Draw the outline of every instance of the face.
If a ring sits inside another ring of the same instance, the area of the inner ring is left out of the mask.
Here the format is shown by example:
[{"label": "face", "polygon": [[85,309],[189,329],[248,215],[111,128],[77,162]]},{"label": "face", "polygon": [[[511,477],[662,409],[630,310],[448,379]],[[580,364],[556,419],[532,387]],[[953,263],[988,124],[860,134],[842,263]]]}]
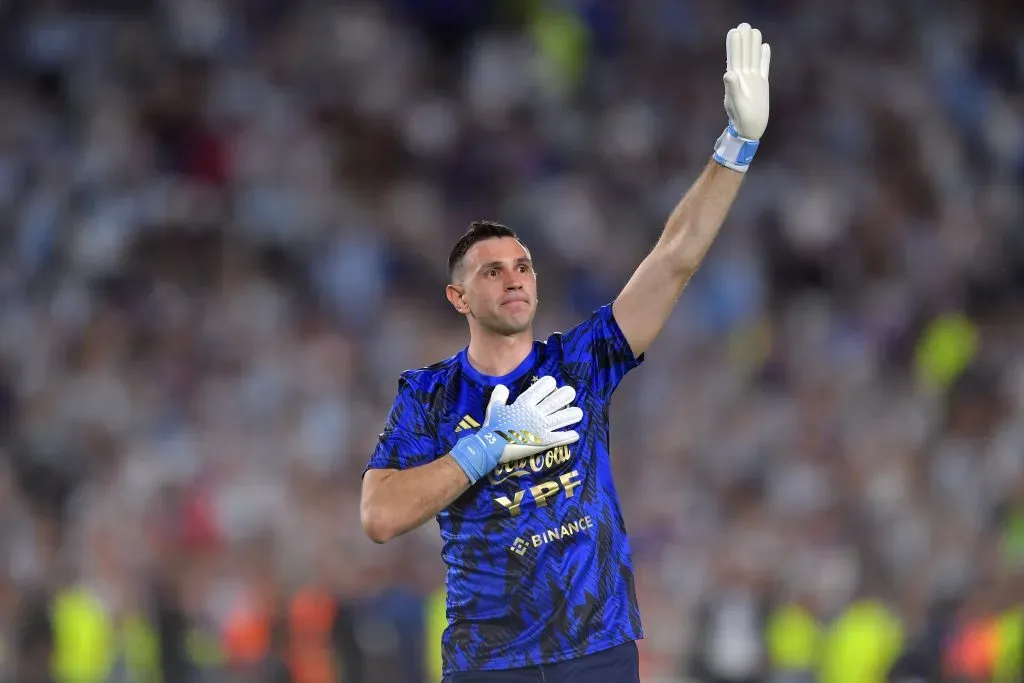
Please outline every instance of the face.
[{"label": "face", "polygon": [[448,286],[447,292],[449,300],[457,310],[487,330],[500,335],[509,336],[530,330],[537,306],[537,289],[536,276],[529,253],[518,240],[511,238],[494,238],[478,242],[468,252],[455,276],[456,282]]}]

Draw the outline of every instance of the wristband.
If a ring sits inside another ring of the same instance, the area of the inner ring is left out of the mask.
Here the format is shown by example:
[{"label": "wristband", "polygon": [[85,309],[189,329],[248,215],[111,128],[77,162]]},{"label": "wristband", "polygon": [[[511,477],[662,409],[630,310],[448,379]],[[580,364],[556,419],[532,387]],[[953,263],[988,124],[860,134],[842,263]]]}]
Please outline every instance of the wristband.
[{"label": "wristband", "polygon": [[490,468],[484,469],[488,459],[487,442],[479,435],[473,434],[462,438],[453,447],[450,454],[466,475],[471,484],[475,484],[481,478],[486,475]]},{"label": "wristband", "polygon": [[759,145],[759,141],[740,137],[731,122],[716,142],[714,150],[714,160],[721,165],[741,173],[746,173]]}]

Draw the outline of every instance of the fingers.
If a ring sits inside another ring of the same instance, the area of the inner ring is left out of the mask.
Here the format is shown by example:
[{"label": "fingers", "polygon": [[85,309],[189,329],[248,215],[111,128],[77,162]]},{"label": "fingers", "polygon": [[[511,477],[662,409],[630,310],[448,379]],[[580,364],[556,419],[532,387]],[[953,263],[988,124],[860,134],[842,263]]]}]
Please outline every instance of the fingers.
[{"label": "fingers", "polygon": [[741,87],[739,75],[736,72],[730,71],[723,75],[723,80],[727,89],[734,94],[739,92]]},{"label": "fingers", "polygon": [[534,383],[521,394],[517,402],[522,401],[524,405],[536,405],[540,403],[556,389],[557,385],[556,380],[550,376],[544,376]]},{"label": "fingers", "polygon": [[491,419],[492,410],[495,405],[505,405],[509,397],[509,391],[507,387],[499,384],[492,391],[485,413],[484,424],[489,424]]},{"label": "fingers", "polygon": [[578,442],[581,436],[575,431],[558,432],[558,434],[561,438],[555,443],[551,445],[552,448],[571,444]]},{"label": "fingers", "polygon": [[744,69],[748,68],[750,61],[751,37],[751,28],[749,24],[744,22],[737,26],[741,51],[739,63],[736,65],[740,69]]},{"label": "fingers", "polygon": [[727,35],[727,71],[733,72],[737,70],[742,63],[742,39],[739,28],[734,28],[729,31]]},{"label": "fingers", "polygon": [[769,77],[769,70],[771,54],[770,44],[764,43],[761,47],[759,74],[766,79]]},{"label": "fingers", "polygon": [[504,385],[499,384],[493,388],[490,398],[489,404],[507,403],[509,396],[509,389]]},{"label": "fingers", "polygon": [[747,68],[754,73],[758,73],[761,58],[762,36],[760,30],[753,28],[750,32]]},{"label": "fingers", "polygon": [[555,448],[576,443],[581,439],[578,432],[572,430],[563,432],[556,432],[549,435],[551,440],[545,439],[546,443],[540,446],[516,445],[512,444],[505,446],[502,454],[498,461],[498,465],[513,462],[538,455]]},{"label": "fingers", "polygon": [[583,411],[578,407],[573,406],[559,411],[552,414],[545,419],[545,426],[549,431],[553,431],[579,423],[583,418]]},{"label": "fingers", "polygon": [[576,396],[575,388],[569,386],[563,386],[553,392],[539,404],[538,409],[543,415],[548,415],[568,406],[572,403]]},{"label": "fingers", "polygon": [[765,52],[762,35],[759,29],[751,28],[749,23],[744,22],[729,31],[726,38],[727,64],[727,72],[746,70],[762,73],[765,77],[767,68],[764,56]]}]

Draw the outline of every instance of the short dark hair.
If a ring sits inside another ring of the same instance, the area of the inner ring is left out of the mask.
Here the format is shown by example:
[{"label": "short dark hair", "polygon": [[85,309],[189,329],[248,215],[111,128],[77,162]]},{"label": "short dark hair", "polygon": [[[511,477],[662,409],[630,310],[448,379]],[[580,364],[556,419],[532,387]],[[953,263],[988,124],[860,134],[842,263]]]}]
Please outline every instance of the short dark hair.
[{"label": "short dark hair", "polygon": [[494,238],[508,238],[519,239],[517,234],[510,228],[500,223],[489,221],[473,221],[467,231],[460,237],[451,250],[448,260],[448,269],[449,281],[454,281],[455,272],[461,264],[465,256],[472,247],[479,242]]}]

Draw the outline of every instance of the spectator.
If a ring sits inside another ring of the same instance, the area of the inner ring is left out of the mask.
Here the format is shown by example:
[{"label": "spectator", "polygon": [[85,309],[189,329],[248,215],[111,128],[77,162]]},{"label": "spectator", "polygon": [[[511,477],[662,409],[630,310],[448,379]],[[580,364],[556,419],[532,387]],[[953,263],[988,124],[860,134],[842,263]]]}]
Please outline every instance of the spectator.
[{"label": "spectator", "polygon": [[[564,329],[615,295],[658,234],[666,212],[706,159],[723,122],[719,37],[727,26],[755,18],[774,47],[772,122],[736,210],[640,374],[620,387],[611,452],[635,555],[645,628],[645,677],[677,675],[678,664],[709,655],[716,632],[743,635],[748,655],[724,678],[763,678],[770,660],[760,608],[800,590],[825,623],[847,612],[866,573],[885,577],[886,608],[906,636],[905,662],[924,650],[931,664],[951,657],[922,615],[937,601],[958,593],[985,618],[1002,618],[1021,604],[1014,591],[985,593],[986,576],[1010,586],[1021,574],[1024,413],[1024,137],[1021,3],[859,0],[845,5],[804,0],[735,4],[704,1],[351,2],[194,0],[77,2],[0,2],[4,60],[0,60],[0,298],[0,582],[12,595],[89,596],[111,632],[141,624],[152,631],[166,682],[183,672],[218,680],[241,604],[264,619],[257,667],[284,677],[290,653],[272,626],[298,588],[317,584],[316,562],[325,555],[349,622],[336,625],[351,677],[392,674],[389,683],[424,677],[422,603],[439,585],[436,530],[428,528],[379,549],[363,538],[358,526],[358,482],[401,371],[458,352],[463,331],[442,297],[446,249],[472,219],[501,219],[559,261],[537,263],[545,290],[538,333]],[[12,606],[0,596],[1,671],[27,681],[51,648],[42,627],[19,631]],[[111,645],[111,668],[121,676],[136,659]],[[747,580],[720,570],[724,547]],[[250,552],[259,535],[274,549]]]}]

